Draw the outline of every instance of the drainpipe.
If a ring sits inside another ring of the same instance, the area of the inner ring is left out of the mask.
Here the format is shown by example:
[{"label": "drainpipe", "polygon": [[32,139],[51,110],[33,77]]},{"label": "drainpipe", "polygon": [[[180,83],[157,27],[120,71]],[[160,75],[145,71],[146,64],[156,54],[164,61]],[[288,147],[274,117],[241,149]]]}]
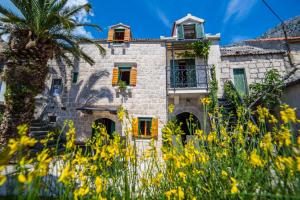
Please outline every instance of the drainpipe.
[{"label": "drainpipe", "polygon": [[174,91],[174,96],[175,94],[175,89],[176,91],[175,86],[175,75],[174,66],[175,62],[174,58],[175,60],[174,55],[174,42],[172,42],[172,65],[170,69],[170,73],[171,72],[173,67],[173,74],[172,72],[173,77],[173,81]]},{"label": "drainpipe", "polygon": [[166,110],[167,122],[169,118],[168,105],[169,100],[168,102],[169,97],[168,88],[168,52],[167,41],[165,41],[165,45],[166,53],[165,52],[166,60],[166,65],[165,69],[166,75]]}]

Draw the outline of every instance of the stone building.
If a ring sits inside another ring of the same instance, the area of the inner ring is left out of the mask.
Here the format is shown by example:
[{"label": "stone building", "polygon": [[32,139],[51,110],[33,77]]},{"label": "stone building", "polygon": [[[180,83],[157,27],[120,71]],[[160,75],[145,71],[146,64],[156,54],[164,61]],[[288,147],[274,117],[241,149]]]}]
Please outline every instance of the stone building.
[{"label": "stone building", "polygon": [[[88,138],[92,137],[95,132],[91,126],[95,123],[100,123],[105,125],[109,134],[116,132],[124,136],[128,128],[132,128],[135,140],[140,148],[146,148],[149,144],[151,138],[155,138],[156,146],[162,146],[162,129],[168,119],[174,118],[183,123],[182,127],[185,133],[190,134],[185,120],[192,118],[199,128],[207,127],[204,123],[203,109],[200,100],[208,95],[212,66],[216,68],[216,76],[219,83],[219,98],[223,96],[223,88],[225,81],[232,80],[238,91],[242,95],[247,93],[249,84],[263,80],[268,69],[276,68],[283,75],[291,69],[286,54],[286,49],[257,45],[258,42],[247,42],[238,45],[223,47],[219,45],[221,34],[212,35],[205,32],[205,20],[189,14],[174,23],[171,35],[157,39],[135,39],[130,26],[119,23],[110,27],[107,39],[96,40],[106,51],[106,55],[100,55],[96,47],[88,44],[80,44],[85,52],[93,58],[96,62],[94,66],[89,66],[86,62],[74,59],[75,67],[71,68],[58,61],[49,62],[50,71],[45,92],[37,97],[37,106],[35,116],[38,119],[61,126],[65,120],[73,120],[77,131],[77,140],[83,142]],[[190,56],[182,57],[182,53],[188,50],[187,45],[197,41],[211,41],[209,54],[206,59]],[[122,125],[117,116],[117,112],[120,107],[126,109],[133,123],[126,122]],[[169,104],[175,104],[175,109],[172,114],[168,115],[168,108]],[[295,56],[299,55],[299,51],[295,51]]]}]

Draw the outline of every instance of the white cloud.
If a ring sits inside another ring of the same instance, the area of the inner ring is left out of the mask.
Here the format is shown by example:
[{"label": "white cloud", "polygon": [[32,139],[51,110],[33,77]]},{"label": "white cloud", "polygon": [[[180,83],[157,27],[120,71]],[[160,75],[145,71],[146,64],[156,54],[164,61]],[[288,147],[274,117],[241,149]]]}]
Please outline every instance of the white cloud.
[{"label": "white cloud", "polygon": [[166,15],[160,8],[157,4],[157,3],[151,0],[147,1],[146,1],[148,5],[148,6],[154,13],[158,18],[167,28],[171,28],[172,27],[172,23],[170,21],[167,17]]},{"label": "white cloud", "polygon": [[[89,23],[90,21],[91,20],[87,17],[89,16],[93,16],[93,13],[88,13],[84,10],[83,10],[76,15],[76,20],[81,23]],[[88,31],[83,27],[78,27],[74,32],[75,34],[92,38],[92,33]],[[83,5],[88,3],[88,0],[69,0],[66,6],[72,6]]]},{"label": "white cloud", "polygon": [[248,15],[254,5],[256,4],[257,0],[230,0],[230,2],[228,3],[226,11],[223,22],[225,23],[230,19],[237,21],[241,20]]}]

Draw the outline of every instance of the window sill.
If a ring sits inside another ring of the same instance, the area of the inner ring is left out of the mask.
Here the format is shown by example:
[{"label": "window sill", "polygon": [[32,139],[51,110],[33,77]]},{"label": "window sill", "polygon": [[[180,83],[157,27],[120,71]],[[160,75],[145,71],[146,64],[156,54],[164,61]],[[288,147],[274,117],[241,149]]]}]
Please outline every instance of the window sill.
[{"label": "window sill", "polygon": [[126,89],[122,90],[121,90],[119,86],[114,86],[114,88],[116,92],[120,92],[125,91],[127,93],[131,93],[132,92],[132,88],[134,87],[131,86],[127,86]]},{"label": "window sill", "polygon": [[138,139],[144,140],[157,139],[157,136],[133,136],[133,138]]}]

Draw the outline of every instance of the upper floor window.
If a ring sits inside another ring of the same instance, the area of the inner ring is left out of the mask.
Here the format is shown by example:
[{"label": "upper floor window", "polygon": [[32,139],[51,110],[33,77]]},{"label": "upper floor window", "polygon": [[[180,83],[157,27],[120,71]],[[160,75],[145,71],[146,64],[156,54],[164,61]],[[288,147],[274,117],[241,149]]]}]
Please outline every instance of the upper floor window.
[{"label": "upper floor window", "polygon": [[204,28],[203,23],[198,23],[194,24],[190,24],[186,25],[181,24],[177,25],[177,37],[179,40],[188,39],[200,39],[204,37]]},{"label": "upper floor window", "polygon": [[196,39],[196,33],[195,26],[194,24],[192,25],[186,25],[182,26],[184,27],[184,39]]},{"label": "upper floor window", "polygon": [[114,42],[119,43],[123,43],[125,38],[125,29],[115,29],[114,38]]},{"label": "upper floor window", "polygon": [[51,90],[51,94],[54,96],[59,96],[62,92],[62,79],[58,78],[54,79],[53,78]]},{"label": "upper floor window", "polygon": [[108,36],[107,40],[108,42],[117,43],[123,43],[130,42],[131,40],[131,31],[130,27],[121,23],[120,23],[113,26],[111,26],[108,32]]},{"label": "upper floor window", "polygon": [[238,92],[241,96],[245,96],[247,93],[248,92],[246,75],[245,73],[245,69],[243,68],[236,68],[238,69],[233,69],[234,84]]}]

